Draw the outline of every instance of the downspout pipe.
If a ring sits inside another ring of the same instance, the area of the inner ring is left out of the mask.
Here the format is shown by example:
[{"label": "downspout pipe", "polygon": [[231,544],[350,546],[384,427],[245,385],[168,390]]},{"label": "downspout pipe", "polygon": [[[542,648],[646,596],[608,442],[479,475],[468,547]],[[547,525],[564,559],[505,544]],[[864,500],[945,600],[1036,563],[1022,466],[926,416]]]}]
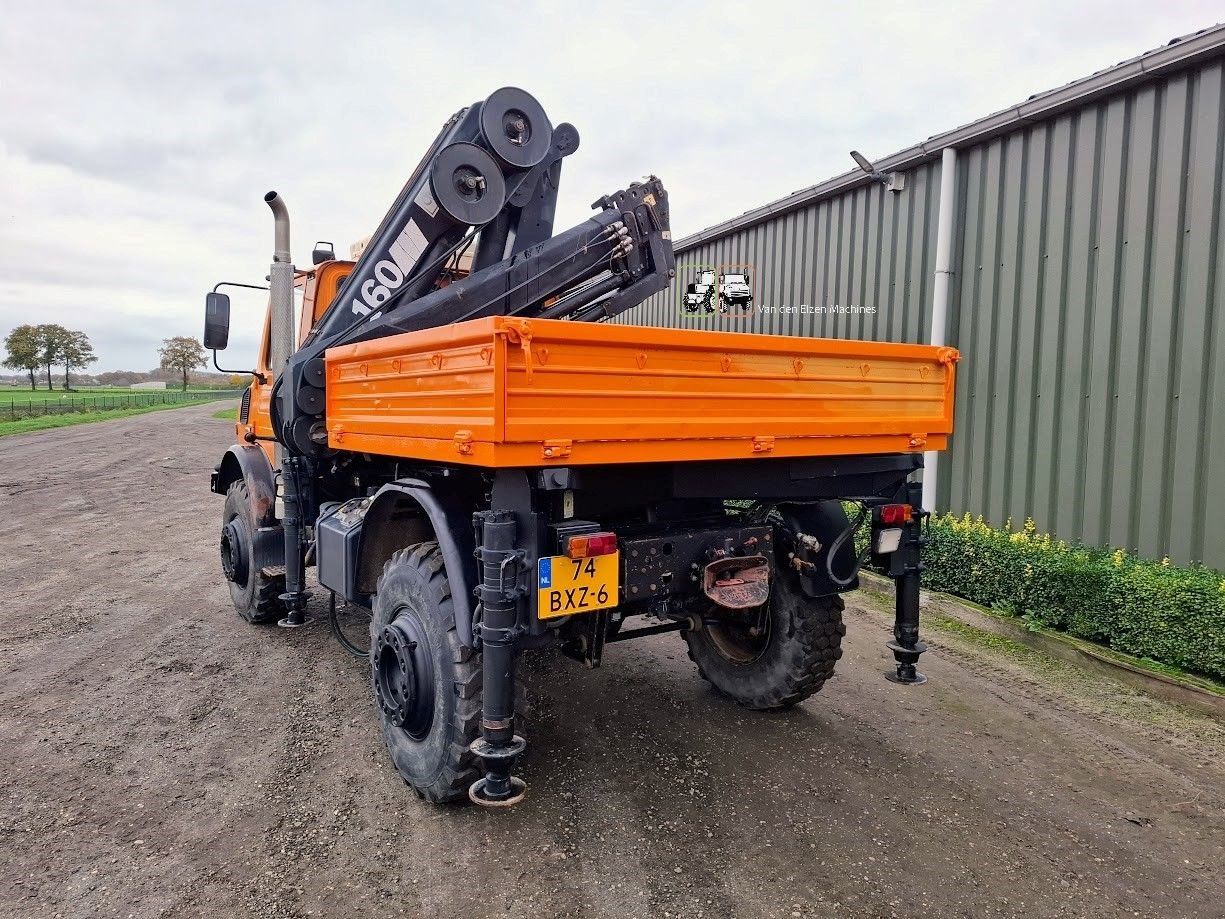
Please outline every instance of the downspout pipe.
[{"label": "downspout pipe", "polygon": [[[954,223],[954,210],[956,202],[956,173],[957,153],[954,147],[945,147],[942,153],[939,206],[937,224],[936,259],[933,289],[932,313],[929,343],[935,346],[946,345],[948,309],[950,296]],[[937,491],[938,461],[939,453],[935,451],[925,451],[922,496],[923,509],[936,512],[939,499]]]}]

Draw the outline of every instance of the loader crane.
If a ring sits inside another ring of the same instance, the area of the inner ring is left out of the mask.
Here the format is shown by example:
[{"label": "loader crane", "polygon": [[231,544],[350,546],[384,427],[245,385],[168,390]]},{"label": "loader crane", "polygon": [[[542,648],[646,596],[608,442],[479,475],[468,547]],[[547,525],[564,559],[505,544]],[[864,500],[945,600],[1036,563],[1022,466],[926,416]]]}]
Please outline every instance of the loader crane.
[{"label": "loader crane", "polygon": [[[274,250],[263,342],[230,447],[212,475],[211,489],[226,498],[219,544],[223,570],[235,607],[247,621],[295,628],[306,621],[308,567],[331,600],[368,614],[370,680],[390,758],[406,783],[425,799],[507,806],[525,795],[513,765],[525,749],[515,675],[518,655],[555,647],[591,667],[601,665],[606,644],[679,631],[701,675],[731,700],[754,709],[782,709],[811,696],[832,676],[843,634],[841,592],[856,588],[858,567],[871,557],[897,582],[892,681],[921,683],[918,592],[924,513],[915,477],[925,449],[942,449],[951,431],[954,349],[653,328],[608,322],[675,282],[667,191],[654,176],[597,199],[590,219],[556,234],[553,227],[562,162],[579,147],[574,126],[552,123],[535,97],[509,86],[456,113],[442,128],[356,261],[343,261],[318,245],[310,269],[293,268],[287,207],[274,191],[264,198],[274,214]],[[206,299],[205,345],[216,352],[228,344],[230,302],[218,287]],[[863,527],[867,548],[857,554],[854,537]],[[851,521],[842,502],[860,506]],[[469,254],[470,273],[454,271]]]}]

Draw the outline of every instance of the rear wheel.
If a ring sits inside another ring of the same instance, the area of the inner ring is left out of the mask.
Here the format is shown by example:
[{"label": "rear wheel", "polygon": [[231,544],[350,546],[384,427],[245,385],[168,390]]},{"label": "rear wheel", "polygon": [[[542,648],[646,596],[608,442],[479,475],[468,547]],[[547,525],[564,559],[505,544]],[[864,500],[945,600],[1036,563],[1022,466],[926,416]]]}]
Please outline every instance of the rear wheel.
[{"label": "rear wheel", "polygon": [[268,576],[255,565],[255,535],[259,526],[245,481],[240,478],[229,486],[226,494],[220,543],[222,567],[228,582],[232,601],[239,614],[250,623],[263,623],[278,620],[284,613],[284,606],[279,597],[284,591],[284,576]]},{"label": "rear wheel", "polygon": [[482,675],[480,655],[462,644],[456,630],[451,593],[440,551],[436,542],[424,542],[403,549],[389,558],[377,586],[370,626],[372,682],[388,750],[399,774],[420,796],[434,803],[466,799],[468,787],[480,776],[479,762],[468,747],[480,732]]},{"label": "rear wheel", "polygon": [[706,624],[701,631],[684,633],[691,659],[697,664],[700,675],[722,694],[751,709],[766,710],[787,708],[815,694],[828,681],[841,654],[841,640],[845,632],[842,597],[835,595],[811,599],[802,593],[796,576],[789,571],[777,571],[766,606],[741,617],[729,617],[716,624]]}]

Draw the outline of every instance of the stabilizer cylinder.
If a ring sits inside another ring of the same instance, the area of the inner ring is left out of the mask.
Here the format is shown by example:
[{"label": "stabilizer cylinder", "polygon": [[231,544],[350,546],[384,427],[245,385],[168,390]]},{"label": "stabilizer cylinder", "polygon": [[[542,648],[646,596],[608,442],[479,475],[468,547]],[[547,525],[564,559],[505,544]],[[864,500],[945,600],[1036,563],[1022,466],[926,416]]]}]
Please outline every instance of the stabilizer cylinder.
[{"label": "stabilizer cylinder", "polygon": [[[903,527],[902,537],[897,550],[892,555],[889,572],[895,583],[895,613],[894,640],[886,644],[895,657],[896,670],[885,674],[890,681],[903,684],[920,685],[928,679],[917,670],[917,662],[928,647],[919,638],[920,600],[920,581],[922,569],[921,550],[924,540],[921,523],[926,514],[918,510]],[[915,508],[921,507],[921,484],[907,483],[904,490],[905,500]]]},{"label": "stabilizer cylinder", "polygon": [[477,552],[483,577],[478,588],[483,687],[481,729],[482,735],[469,747],[481,760],[486,774],[468,789],[471,800],[484,806],[508,806],[523,799],[527,784],[511,775],[516,760],[526,747],[526,741],[514,733],[515,714],[514,703],[516,641],[518,637],[519,577],[523,554],[516,546],[517,528],[514,513],[496,510],[478,513],[474,519],[480,538]]}]

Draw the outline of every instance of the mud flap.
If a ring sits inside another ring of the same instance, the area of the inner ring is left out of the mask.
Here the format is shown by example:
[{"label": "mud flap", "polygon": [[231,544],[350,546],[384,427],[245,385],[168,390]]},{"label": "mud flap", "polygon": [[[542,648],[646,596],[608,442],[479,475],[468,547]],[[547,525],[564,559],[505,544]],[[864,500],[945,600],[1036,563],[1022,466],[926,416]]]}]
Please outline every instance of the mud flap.
[{"label": "mud flap", "polygon": [[[830,579],[827,568],[829,547],[851,523],[840,501],[832,500],[810,505],[780,505],[778,509],[792,538],[803,543],[795,548],[796,555],[811,563],[797,568],[803,593],[808,597],[815,598],[850,591],[860,587],[857,575],[845,586],[838,585]],[[833,560],[833,569],[841,578],[854,569],[856,558],[853,540],[848,539],[840,547]]]}]

